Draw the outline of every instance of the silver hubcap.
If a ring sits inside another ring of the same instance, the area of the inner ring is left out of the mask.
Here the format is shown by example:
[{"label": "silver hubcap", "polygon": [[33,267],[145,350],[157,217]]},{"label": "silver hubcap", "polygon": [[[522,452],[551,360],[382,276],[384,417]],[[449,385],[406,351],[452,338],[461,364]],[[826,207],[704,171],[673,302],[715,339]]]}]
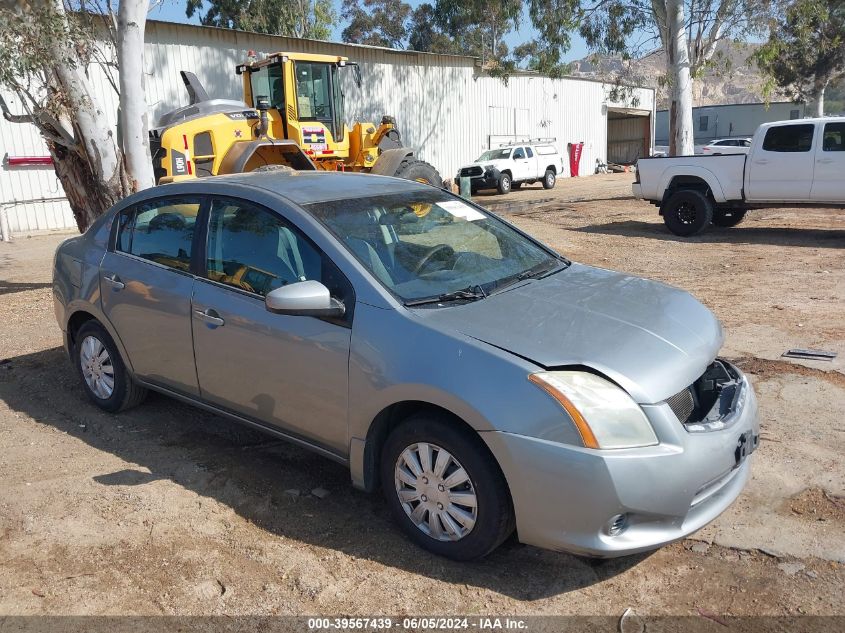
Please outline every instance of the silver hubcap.
[{"label": "silver hubcap", "polygon": [[109,353],[101,341],[93,336],[88,336],[81,342],[80,353],[80,363],[84,379],[88,387],[97,398],[105,400],[111,396],[114,390],[114,368]]},{"label": "silver hubcap", "polygon": [[429,536],[440,541],[458,541],[471,532],[477,520],[477,498],[473,484],[464,468],[448,451],[434,444],[426,443],[416,443],[406,448],[398,458],[395,468],[395,488],[403,509],[417,528]]}]

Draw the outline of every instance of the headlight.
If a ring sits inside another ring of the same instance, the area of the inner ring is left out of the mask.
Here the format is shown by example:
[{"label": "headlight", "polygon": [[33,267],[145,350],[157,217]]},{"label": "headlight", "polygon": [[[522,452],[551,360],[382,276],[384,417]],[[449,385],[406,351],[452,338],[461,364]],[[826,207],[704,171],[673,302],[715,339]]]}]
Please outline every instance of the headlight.
[{"label": "headlight", "polygon": [[495,166],[493,165],[486,165],[485,168],[485,170],[491,170],[495,169]]},{"label": "headlight", "polygon": [[642,409],[625,391],[609,381],[593,374],[579,371],[550,371],[529,374],[529,380],[547,392],[567,411],[578,429],[585,447],[607,449],[640,447],[658,444],[658,440]]}]

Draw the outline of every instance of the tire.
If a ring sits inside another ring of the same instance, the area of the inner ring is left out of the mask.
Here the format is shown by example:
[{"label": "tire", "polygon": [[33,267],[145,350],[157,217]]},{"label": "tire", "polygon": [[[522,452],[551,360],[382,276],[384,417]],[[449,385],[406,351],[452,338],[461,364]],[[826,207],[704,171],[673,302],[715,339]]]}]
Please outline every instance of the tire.
[{"label": "tire", "polygon": [[[412,541],[433,553],[456,560],[468,560],[482,557],[493,551],[513,532],[515,524],[512,503],[504,477],[494,459],[480,438],[472,432],[456,425],[455,420],[424,413],[412,416],[396,428],[388,437],[381,454],[381,483],[387,502],[395,519]],[[457,472],[459,464],[468,476],[466,482],[452,485],[452,494],[473,495],[476,506],[456,504],[448,489],[435,488],[437,459],[443,451],[450,456],[441,479],[444,483]],[[421,445],[428,445],[431,465],[415,478],[403,458],[410,454],[416,454],[417,464],[421,464]],[[406,479],[409,474],[418,487],[412,487],[398,478],[400,468]],[[421,527],[411,518],[411,512],[421,507]],[[409,496],[420,495],[406,502],[400,500],[400,488]],[[443,501],[451,504],[439,507],[444,512],[438,512],[436,504]],[[418,492],[421,485],[428,494]]]},{"label": "tire", "polygon": [[[147,390],[134,382],[129,374],[121,357],[110,335],[100,323],[92,320],[84,323],[75,336],[73,360],[75,368],[85,391],[91,401],[105,411],[118,412],[137,406],[146,398]],[[108,380],[103,378],[108,375],[111,367],[112,387],[108,392]],[[107,355],[105,360],[101,359],[104,351]],[[95,380],[97,376],[101,377],[99,381]],[[87,370],[82,367],[87,366]]]},{"label": "tire", "polygon": [[443,180],[437,171],[432,165],[414,158],[406,158],[400,164],[394,174],[395,177],[402,178],[419,182],[437,187],[441,187]]},{"label": "tire", "polygon": [[253,172],[294,172],[295,170],[289,166],[276,164],[271,164],[269,165],[264,165],[256,168],[251,171]]},{"label": "tire", "polygon": [[724,227],[732,227],[737,225],[745,219],[746,211],[742,210],[714,210],[712,222],[715,226]]},{"label": "tire", "polygon": [[512,180],[511,176],[507,173],[501,173],[498,184],[497,189],[500,194],[506,194],[510,192],[512,188]]},{"label": "tire", "polygon": [[546,171],[542,181],[543,188],[547,190],[554,188],[556,181],[556,173],[550,169]]},{"label": "tire", "polygon": [[701,191],[690,189],[677,191],[670,196],[661,206],[661,210],[665,224],[670,231],[676,235],[685,237],[694,235],[703,231],[709,226],[713,218],[713,203],[710,198]]}]

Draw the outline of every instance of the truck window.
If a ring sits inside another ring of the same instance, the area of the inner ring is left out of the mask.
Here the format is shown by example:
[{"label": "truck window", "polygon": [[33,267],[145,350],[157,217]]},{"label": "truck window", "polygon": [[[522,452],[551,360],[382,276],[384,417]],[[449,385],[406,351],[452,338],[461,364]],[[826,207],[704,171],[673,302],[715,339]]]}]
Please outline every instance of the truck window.
[{"label": "truck window", "polygon": [[525,150],[528,158],[532,158],[533,157],[533,153],[531,148],[530,147],[526,147]]},{"label": "truck window", "polygon": [[845,151],[845,123],[829,123],[825,125],[824,132],[823,151],[827,152],[832,151]]},{"label": "truck window", "polygon": [[762,150],[776,152],[809,152],[812,146],[814,130],[814,124],[797,124],[772,127],[766,133],[763,144]]},{"label": "truck window", "polygon": [[518,159],[522,159],[526,158],[524,153],[523,148],[520,147],[515,150],[512,157],[514,160]]}]

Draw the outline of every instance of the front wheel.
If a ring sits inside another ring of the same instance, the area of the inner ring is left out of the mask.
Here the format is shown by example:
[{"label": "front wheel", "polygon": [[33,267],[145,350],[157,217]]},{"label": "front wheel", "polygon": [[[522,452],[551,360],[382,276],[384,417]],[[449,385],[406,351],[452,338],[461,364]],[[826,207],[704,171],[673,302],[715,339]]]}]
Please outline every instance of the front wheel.
[{"label": "front wheel", "polygon": [[495,550],[514,530],[513,509],[504,477],[484,444],[473,432],[464,430],[453,421],[420,413],[408,419],[394,430],[388,438],[381,455],[381,480],[383,491],[395,519],[414,542],[433,553],[457,560],[467,560],[481,557]]},{"label": "front wheel", "polygon": [[717,210],[714,211],[712,223],[716,226],[723,227],[732,227],[737,225],[743,221],[747,212],[743,210]]},{"label": "front wheel", "polygon": [[542,182],[544,189],[551,189],[555,186],[556,182],[556,176],[555,172],[550,169],[546,171]]},{"label": "front wheel", "polygon": [[665,224],[670,231],[676,235],[685,237],[694,235],[706,229],[713,220],[713,204],[709,197],[700,191],[691,189],[674,192],[661,206],[661,210]]},{"label": "front wheel", "polygon": [[406,179],[438,187],[442,186],[442,180],[436,169],[428,163],[414,158],[407,158],[402,161],[394,174],[394,177]]},{"label": "front wheel", "polygon": [[512,180],[511,176],[507,173],[501,173],[498,184],[497,189],[500,194],[506,194],[510,192],[512,187]]}]

